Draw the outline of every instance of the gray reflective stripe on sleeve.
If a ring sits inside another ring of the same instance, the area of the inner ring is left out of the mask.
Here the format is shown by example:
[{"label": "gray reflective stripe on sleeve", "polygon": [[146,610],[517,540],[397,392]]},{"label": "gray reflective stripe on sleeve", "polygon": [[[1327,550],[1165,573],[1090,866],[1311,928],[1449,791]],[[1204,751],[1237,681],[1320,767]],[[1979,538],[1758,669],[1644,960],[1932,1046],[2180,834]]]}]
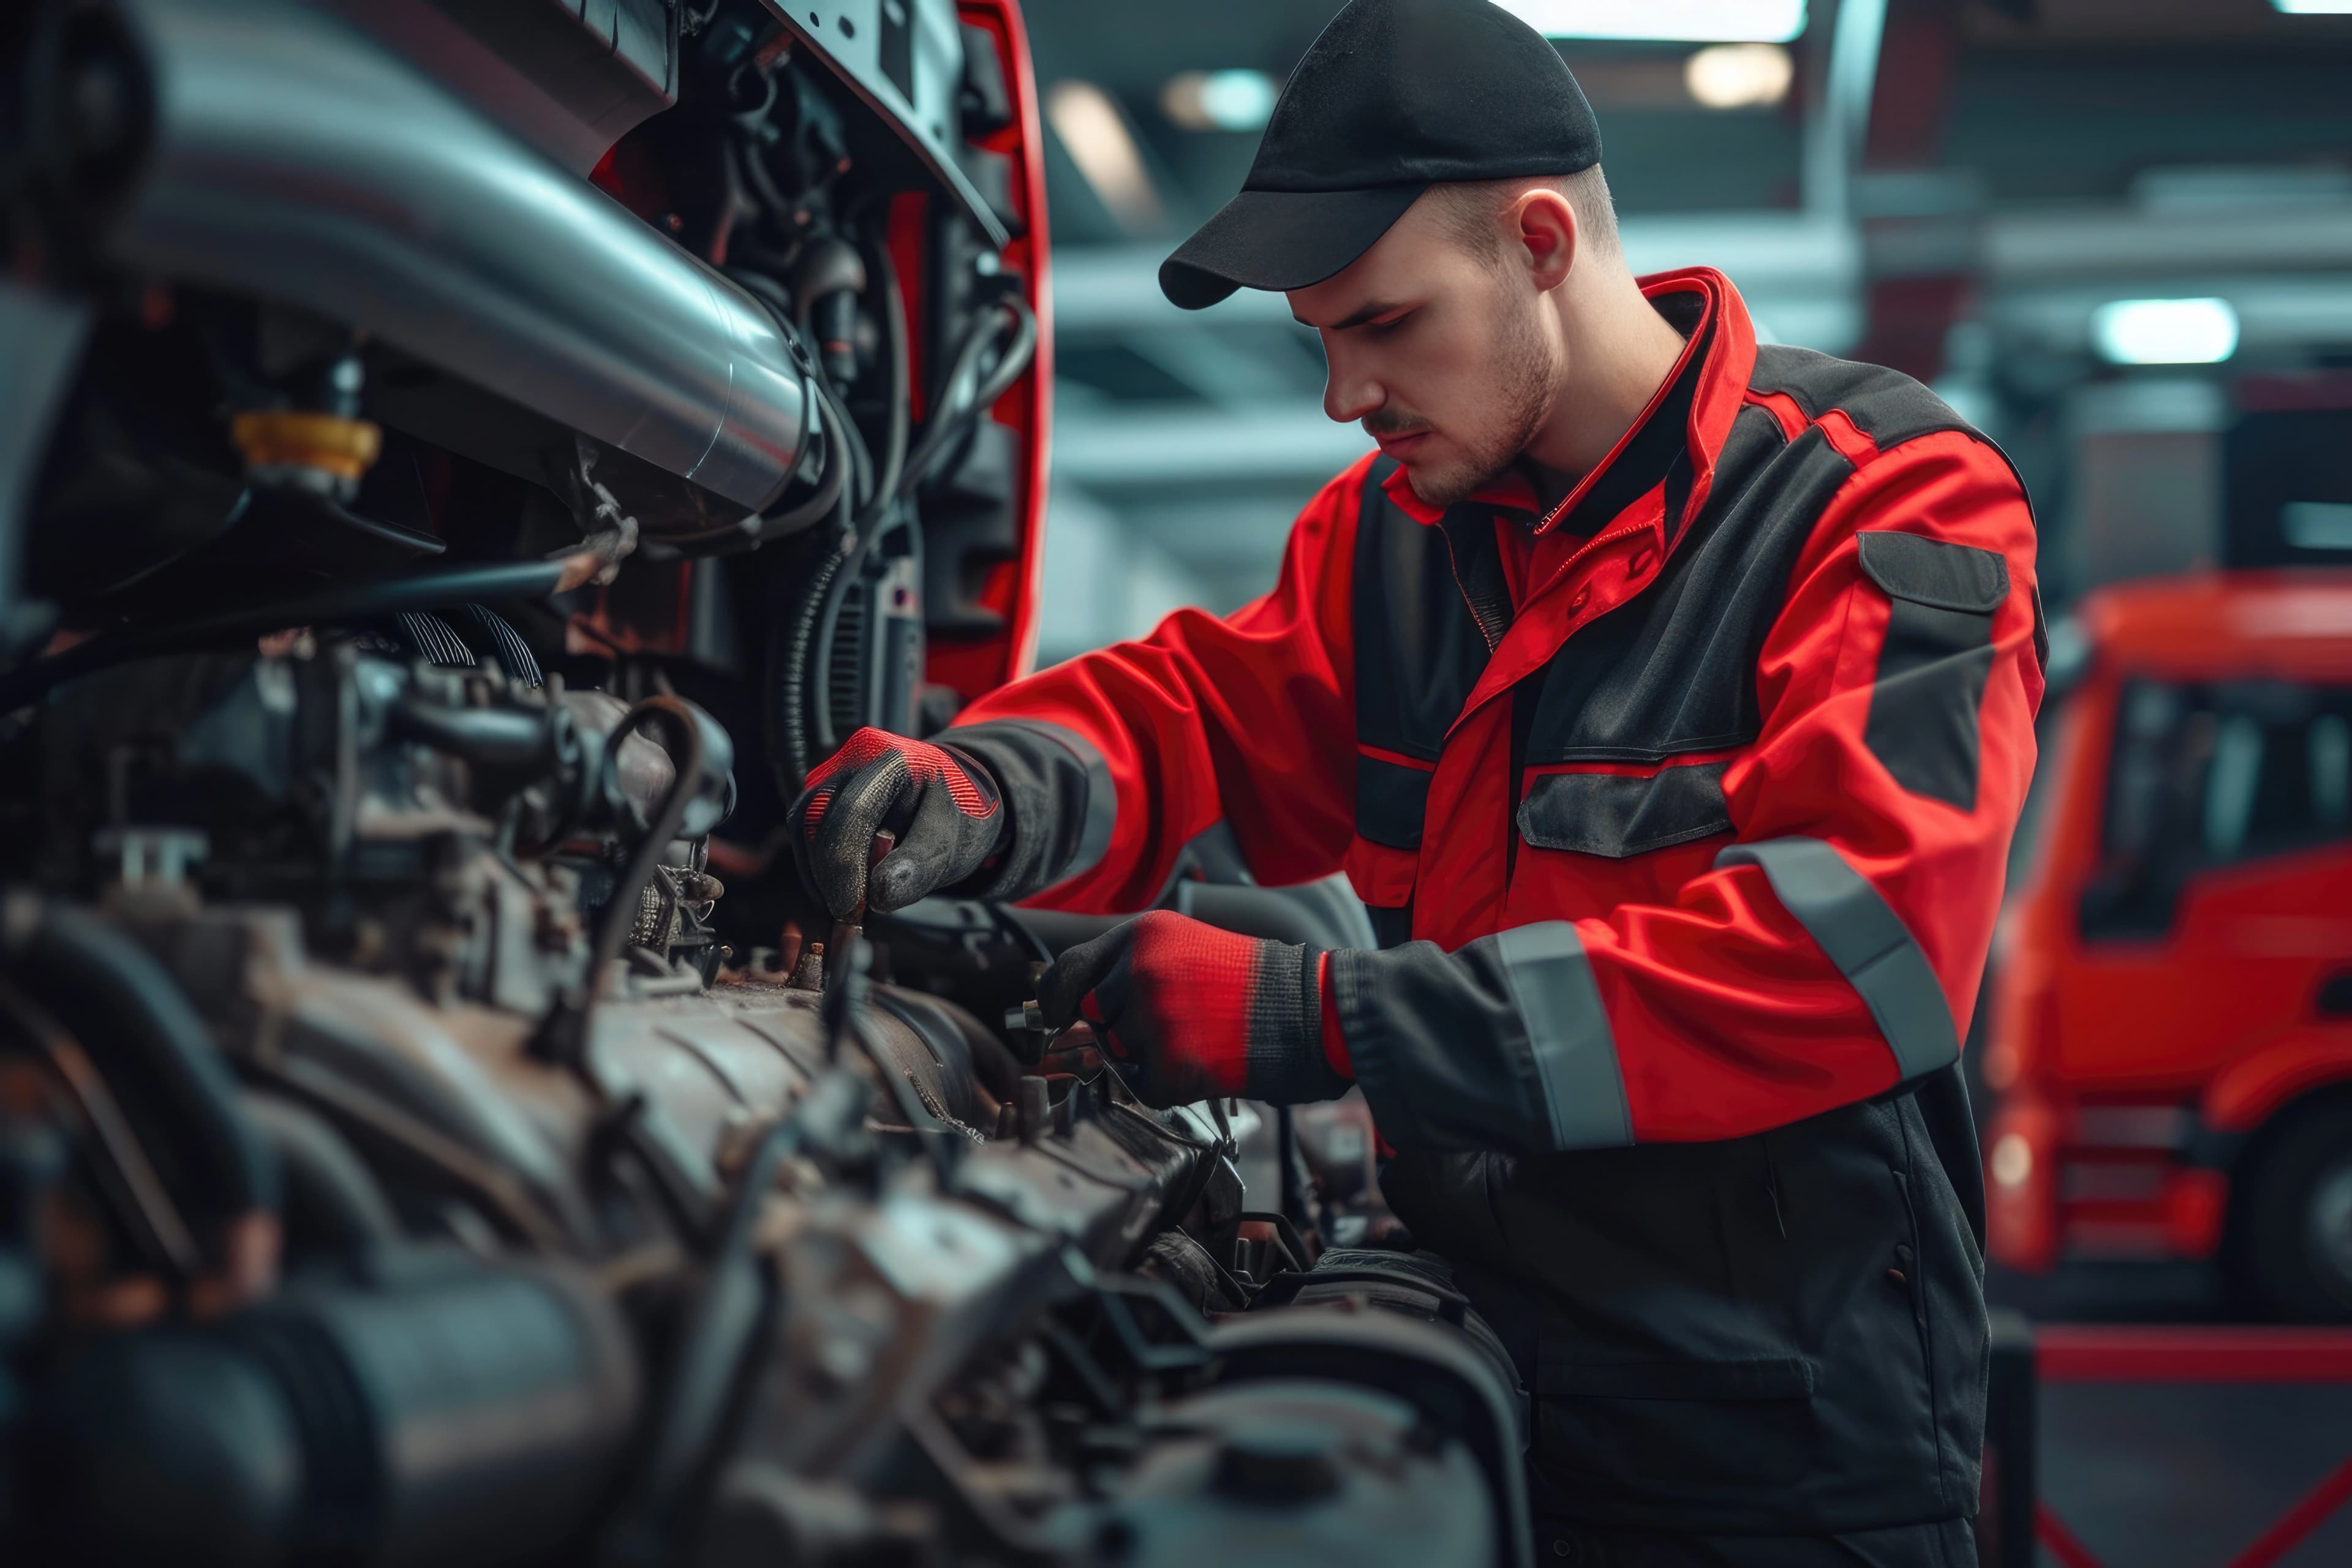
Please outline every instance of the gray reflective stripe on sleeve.
[{"label": "gray reflective stripe on sleeve", "polygon": [[1761,868],[1781,904],[1800,921],[1860,995],[1875,1020],[1906,1082],[1950,1065],[1960,1054],[1957,1034],[1942,988],[1926,956],[1900,919],[1873,887],[1829,843],[1811,837],[1790,837],[1729,847],[1717,857],[1717,868],[1748,863]]},{"label": "gray reflective stripe on sleeve", "polygon": [[1526,1027],[1529,1048],[1543,1089],[1554,1146],[1563,1151],[1624,1146],[1634,1142],[1613,1035],[1585,952],[1572,923],[1548,921],[1507,930],[1496,939],[1507,984]]},{"label": "gray reflective stripe on sleeve", "polygon": [[[996,718],[971,727],[974,730],[1008,729],[1028,732],[1062,747],[1082,765],[1087,784],[1085,816],[1076,851],[1067,864],[1051,874],[1047,886],[1056,886],[1095,868],[1105,856],[1112,840],[1117,810],[1116,788],[1106,759],[1092,743],[1074,731],[1051,721],[1024,718]],[[953,741],[952,731],[938,738]]]}]

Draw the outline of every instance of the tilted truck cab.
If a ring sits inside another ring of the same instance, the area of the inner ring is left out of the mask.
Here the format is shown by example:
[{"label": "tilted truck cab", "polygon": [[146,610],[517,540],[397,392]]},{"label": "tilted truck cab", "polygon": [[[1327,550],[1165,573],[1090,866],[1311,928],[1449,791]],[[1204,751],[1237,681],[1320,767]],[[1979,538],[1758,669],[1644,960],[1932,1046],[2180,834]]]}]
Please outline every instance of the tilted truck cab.
[{"label": "tilted truck cab", "polygon": [[2067,1257],[2220,1259],[2233,1283],[2272,1313],[2306,1319],[2352,1319],[2352,572],[2207,573],[2102,590],[2082,605],[2079,675],[2058,712],[2025,832],[2030,841],[1996,944],[1982,1079],[1998,1099],[1986,1142],[1991,1251],[2010,1266],[2039,1271]]}]

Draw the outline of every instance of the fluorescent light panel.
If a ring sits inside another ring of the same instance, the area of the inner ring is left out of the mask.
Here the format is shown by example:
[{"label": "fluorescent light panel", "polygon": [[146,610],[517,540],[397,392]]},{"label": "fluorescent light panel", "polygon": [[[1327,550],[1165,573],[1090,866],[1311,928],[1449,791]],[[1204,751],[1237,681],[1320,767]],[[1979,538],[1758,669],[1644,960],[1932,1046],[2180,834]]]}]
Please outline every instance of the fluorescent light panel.
[{"label": "fluorescent light panel", "polygon": [[2092,335],[2100,356],[2118,364],[2180,364],[2221,363],[2236,352],[2240,331],[2238,315],[2227,300],[2216,298],[2116,300],[2101,305],[2092,314]]},{"label": "fluorescent light panel", "polygon": [[2352,551],[2352,503],[2297,501],[2286,503],[2281,510],[2281,531],[2291,545],[2307,550]]},{"label": "fluorescent light panel", "polygon": [[1807,19],[1805,0],[1497,0],[1502,6],[1551,37],[1704,42],[1787,43],[1803,33]]},{"label": "fluorescent light panel", "polygon": [[2284,13],[2293,15],[2352,15],[2352,0],[2272,0],[2274,8]]}]

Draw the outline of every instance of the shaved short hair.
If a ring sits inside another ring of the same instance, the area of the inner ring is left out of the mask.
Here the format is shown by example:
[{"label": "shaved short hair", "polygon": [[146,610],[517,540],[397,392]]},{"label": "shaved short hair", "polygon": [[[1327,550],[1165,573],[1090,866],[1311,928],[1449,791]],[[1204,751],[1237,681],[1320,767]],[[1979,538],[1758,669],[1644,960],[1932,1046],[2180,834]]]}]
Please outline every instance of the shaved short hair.
[{"label": "shaved short hair", "polygon": [[1612,196],[1601,165],[1596,164],[1570,174],[1444,184],[1433,188],[1440,202],[1438,216],[1457,240],[1485,260],[1497,261],[1503,254],[1504,238],[1499,221],[1504,206],[1532,188],[1549,187],[1565,196],[1577,216],[1580,247],[1598,257],[1622,258],[1622,250]]}]

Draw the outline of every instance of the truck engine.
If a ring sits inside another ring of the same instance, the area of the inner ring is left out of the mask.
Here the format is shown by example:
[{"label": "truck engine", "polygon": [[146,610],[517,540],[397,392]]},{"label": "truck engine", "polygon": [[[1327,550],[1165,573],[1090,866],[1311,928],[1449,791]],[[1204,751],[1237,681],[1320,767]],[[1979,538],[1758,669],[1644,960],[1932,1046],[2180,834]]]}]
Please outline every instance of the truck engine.
[{"label": "truck engine", "polygon": [[[780,824],[806,772],[861,724],[924,734],[1029,661],[1051,384],[1048,264],[1036,97],[1013,0],[28,0],[0,26],[0,1559],[11,1563],[1068,1564],[1526,1563],[1522,1399],[1498,1345],[1426,1257],[1324,1244],[1312,1183],[1286,1146],[1275,1192],[1245,1188],[1231,1107],[1155,1110],[1026,1025],[1037,969],[1107,920],[946,900],[836,925],[800,890]],[[1228,879],[1192,912],[1287,935],[1318,906]]]}]

